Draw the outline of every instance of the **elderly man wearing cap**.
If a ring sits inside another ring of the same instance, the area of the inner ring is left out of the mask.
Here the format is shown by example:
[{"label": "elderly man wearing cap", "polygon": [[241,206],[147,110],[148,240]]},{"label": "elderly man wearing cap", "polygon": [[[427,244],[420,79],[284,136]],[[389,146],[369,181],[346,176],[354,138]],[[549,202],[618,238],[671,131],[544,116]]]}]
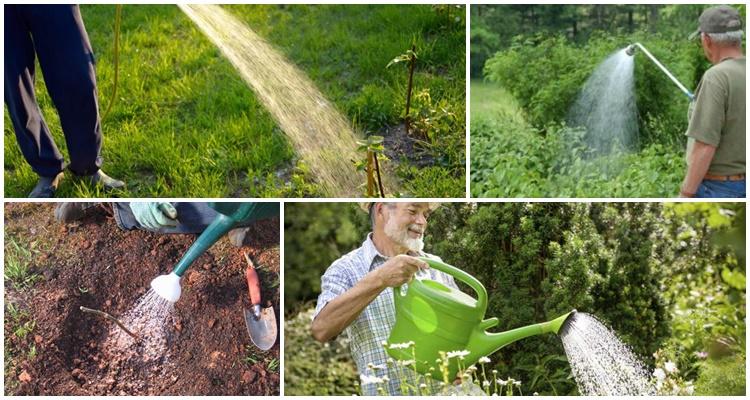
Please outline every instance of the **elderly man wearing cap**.
[{"label": "elderly man wearing cap", "polygon": [[[430,213],[438,207],[438,203],[400,203],[366,203],[361,206],[369,212],[372,229],[360,247],[333,262],[321,279],[321,290],[312,324],[312,333],[315,339],[321,342],[327,342],[345,331],[350,339],[351,352],[361,376],[386,377],[384,387],[389,395],[407,394],[401,392],[399,378],[410,381],[411,386],[415,386],[417,378],[411,370],[388,363],[388,358],[383,347],[395,322],[395,312],[393,290],[408,282],[418,273],[452,287],[456,287],[452,277],[430,268],[415,256],[438,258],[423,252],[423,238]],[[376,385],[364,378],[361,387],[363,395],[379,395]],[[438,385],[433,383],[430,388],[432,392],[437,391]]]},{"label": "elderly man wearing cap", "polygon": [[699,28],[690,38],[699,36],[706,57],[713,65],[703,76],[696,90],[695,100],[690,104],[689,115],[687,157],[688,169],[680,190],[680,197],[745,197],[745,134],[746,102],[745,57],[742,51],[743,30],[738,10],[727,6],[715,6],[705,10],[699,18]]}]

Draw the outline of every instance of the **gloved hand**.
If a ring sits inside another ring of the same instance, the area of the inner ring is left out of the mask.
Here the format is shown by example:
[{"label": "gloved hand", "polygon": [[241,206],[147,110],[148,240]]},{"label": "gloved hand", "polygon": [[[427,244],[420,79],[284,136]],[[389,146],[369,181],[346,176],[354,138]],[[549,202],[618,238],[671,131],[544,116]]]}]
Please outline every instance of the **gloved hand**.
[{"label": "gloved hand", "polygon": [[129,204],[135,220],[143,227],[150,230],[158,230],[167,227],[174,227],[178,225],[176,209],[169,202],[134,202]]}]

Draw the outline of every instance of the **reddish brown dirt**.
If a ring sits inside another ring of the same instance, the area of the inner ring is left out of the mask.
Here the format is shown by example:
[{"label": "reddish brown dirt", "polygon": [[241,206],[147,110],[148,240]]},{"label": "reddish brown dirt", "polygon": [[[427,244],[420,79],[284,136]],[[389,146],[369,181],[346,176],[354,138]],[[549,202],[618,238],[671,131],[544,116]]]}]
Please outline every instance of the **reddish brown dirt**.
[{"label": "reddish brown dirt", "polygon": [[[121,316],[146,292],[153,278],[170,270],[195,239],[195,235],[159,235],[142,231],[121,231],[103,209],[93,209],[82,221],[66,226],[56,223],[53,216],[55,204],[5,203],[5,226],[6,250],[10,238],[21,247],[32,249],[32,270],[43,277],[29,289],[17,290],[6,281],[5,349],[29,349],[34,345],[37,354],[33,358],[16,353],[5,371],[5,394],[42,395],[172,394],[178,395],[279,395],[279,341],[265,354],[252,346],[244,322],[243,307],[249,307],[243,250],[256,260],[263,288],[263,298],[270,300],[279,317],[279,219],[259,221],[250,229],[245,246],[236,249],[224,238],[197,260],[182,280],[183,294],[175,306],[172,344],[169,354],[170,364],[161,371],[138,367],[124,360],[112,360],[103,345],[113,325],[103,318],[80,312],[79,307],[84,306]],[[18,324],[8,319],[8,303],[28,312],[28,318],[36,322],[32,332],[21,339],[13,334]]]}]

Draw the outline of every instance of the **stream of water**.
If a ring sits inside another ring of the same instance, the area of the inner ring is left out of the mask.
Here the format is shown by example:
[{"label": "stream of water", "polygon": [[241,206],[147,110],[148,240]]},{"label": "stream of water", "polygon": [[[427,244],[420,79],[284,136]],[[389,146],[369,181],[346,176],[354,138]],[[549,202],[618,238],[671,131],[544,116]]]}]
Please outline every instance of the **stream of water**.
[{"label": "stream of water", "polygon": [[585,84],[576,101],[569,111],[567,121],[570,126],[586,128],[585,141],[589,149],[597,156],[607,155],[616,152],[628,151],[634,148],[638,135],[638,113],[637,109],[634,82],[634,57],[627,55],[625,48],[612,54],[596,68]]},{"label": "stream of water", "polygon": [[165,363],[168,353],[174,308],[174,304],[164,299],[151,289],[138,300],[135,304],[120,320],[130,330],[138,336],[137,340],[117,326],[113,326],[108,337],[106,347],[111,352],[123,358],[133,361],[137,360],[139,365],[148,366],[157,365]]},{"label": "stream of water", "polygon": [[[362,194],[358,187],[364,182],[364,175],[356,170],[352,162],[360,157],[356,152],[358,135],[354,131],[349,122],[323,95],[303,72],[286,59],[283,55],[246,25],[217,5],[193,5],[179,4],[180,8],[219,49],[232,64],[280,126],[297,152],[310,168],[315,178],[332,197],[358,197]],[[384,182],[394,181],[384,177]]]},{"label": "stream of water", "polygon": [[619,396],[642,395],[655,395],[656,391],[647,369],[627,345],[622,342],[615,334],[596,318],[586,313],[576,312],[568,319],[561,330],[560,335],[575,379],[578,385],[580,394],[588,396],[595,395]]}]

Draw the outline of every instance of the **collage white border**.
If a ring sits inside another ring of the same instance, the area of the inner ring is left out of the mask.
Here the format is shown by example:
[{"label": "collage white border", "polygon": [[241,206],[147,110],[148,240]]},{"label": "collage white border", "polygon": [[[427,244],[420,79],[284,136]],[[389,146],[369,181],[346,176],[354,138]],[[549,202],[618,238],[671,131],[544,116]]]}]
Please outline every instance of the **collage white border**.
[{"label": "collage white border", "polygon": [[[730,200],[714,199],[646,198],[495,198],[470,198],[470,134],[471,130],[470,109],[470,26],[470,6],[478,4],[581,4],[582,2],[540,1],[420,1],[332,1],[328,0],[316,1],[213,1],[188,1],[170,2],[166,4],[197,3],[216,4],[358,4],[456,4],[465,6],[466,20],[466,45],[465,50],[466,78],[466,118],[465,122],[466,138],[466,171],[465,194],[464,198],[435,198],[419,199],[420,201],[441,202],[469,202],[484,203],[507,202],[571,202],[578,203],[601,202],[659,202],[663,203],[684,202],[734,202]],[[279,303],[281,308],[280,312],[279,356],[280,360],[280,396],[284,398],[284,367],[285,363],[284,334],[284,266],[285,262],[284,229],[284,212],[286,203],[309,202],[355,202],[373,199],[353,198],[251,198],[245,199],[223,198],[158,198],[162,201],[216,201],[239,202],[243,201],[280,202],[279,234],[280,242],[280,272],[279,276],[281,289]],[[0,178],[3,196],[3,217],[0,221],[0,228],[4,231],[5,203],[84,201],[135,201],[152,200],[152,198],[124,198],[120,199],[106,198],[83,199],[74,198],[41,199],[32,201],[22,198],[5,198],[4,173]],[[675,2],[643,1],[626,4],[686,4],[687,2]],[[165,4],[158,1],[129,1],[124,4]],[[4,235],[0,238],[0,257],[4,260]],[[79,4],[117,4],[117,2],[98,2],[84,1]],[[614,1],[583,2],[583,3],[611,4],[622,4]],[[37,2],[27,1],[3,1],[3,4],[9,3],[20,4]],[[388,201],[401,202],[413,201],[416,199],[388,199]],[[322,398],[319,396],[294,396],[294,398]],[[70,2],[58,1],[45,1],[45,3],[55,3],[64,4]],[[719,1],[708,1],[707,4],[724,4]],[[0,155],[0,160],[4,166],[4,150]],[[4,375],[0,380],[4,392]],[[76,398],[70,395],[55,398]],[[4,300],[4,286],[0,291]],[[4,319],[4,306],[0,316]],[[197,398],[203,396],[186,396],[190,398]],[[166,396],[166,398],[176,398],[176,396]],[[93,396],[98,399],[105,396]],[[676,195],[680,188],[675,188]],[[743,202],[740,198],[735,202]],[[747,206],[747,199],[743,200]],[[2,125],[5,132],[3,119]],[[4,326],[2,329],[4,338]]]}]

